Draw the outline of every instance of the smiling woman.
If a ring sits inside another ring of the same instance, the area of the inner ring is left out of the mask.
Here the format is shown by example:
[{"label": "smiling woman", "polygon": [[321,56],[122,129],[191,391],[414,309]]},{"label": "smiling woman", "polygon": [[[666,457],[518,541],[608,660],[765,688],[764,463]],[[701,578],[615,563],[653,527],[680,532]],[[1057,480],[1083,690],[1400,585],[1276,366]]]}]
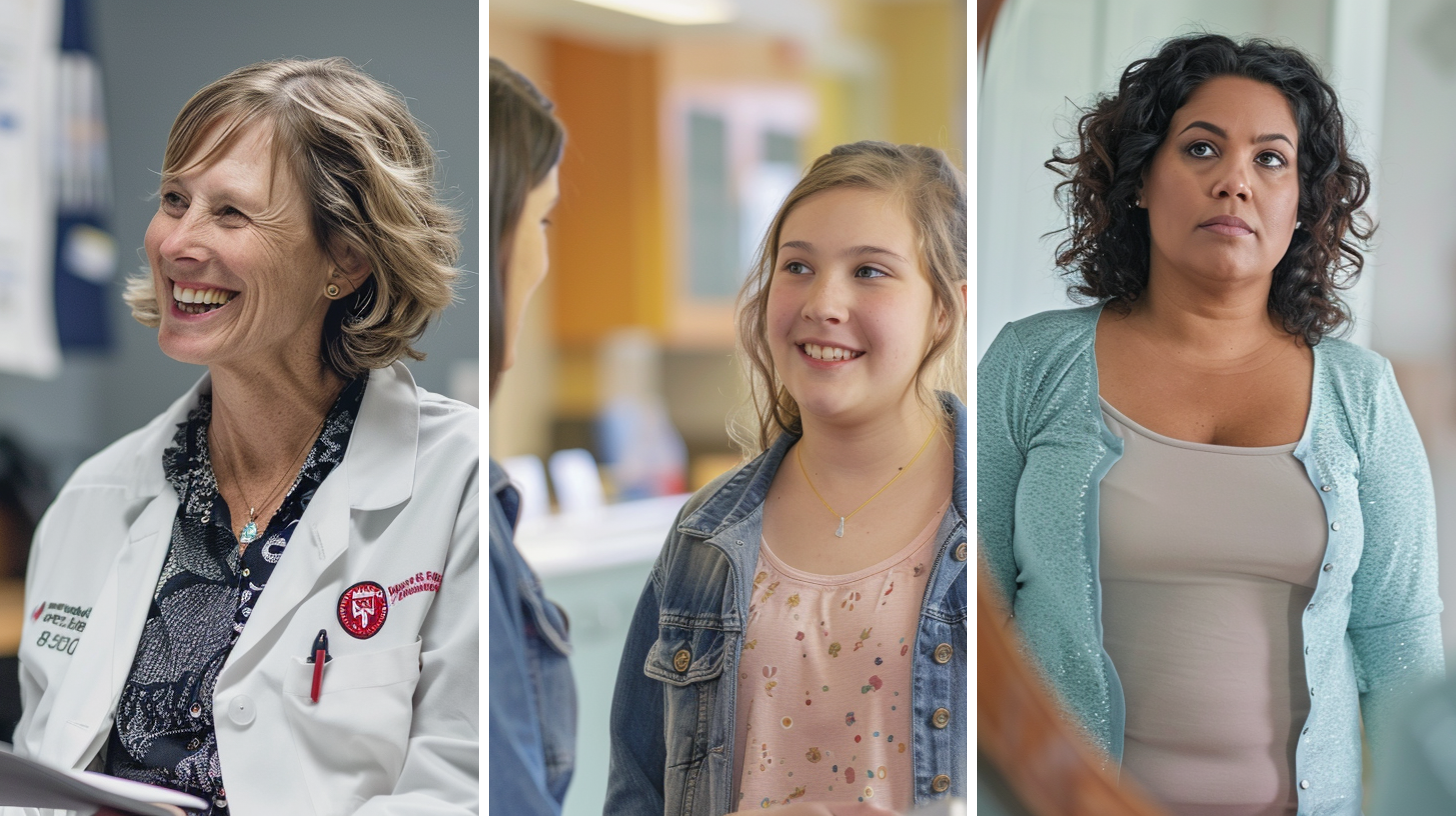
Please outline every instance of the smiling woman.
[{"label": "smiling woman", "polygon": [[99,768],[111,775],[181,790],[209,802],[208,814],[308,812],[320,801],[356,813],[477,812],[478,792],[478,411],[417,388],[399,357],[422,357],[411,346],[451,299],[460,220],[436,198],[433,149],[399,96],[342,59],[270,61],[241,68],[198,91],[178,115],[166,146],[158,205],[144,239],[148,268],[130,281],[126,298],[139,322],[155,327],[164,354],[208,369],[196,386],[150,423],[78,468],[38,527],[26,595],[85,609],[84,634],[72,652],[47,649],[43,630],[20,648],[24,715],[15,733],[15,752],[64,768]]},{"label": "smiling woman", "polygon": [[1443,669],[1435,575],[1434,506],[1425,456],[1387,361],[1330,336],[1349,321],[1337,291],[1362,269],[1359,245],[1374,231],[1360,210],[1370,186],[1366,169],[1348,153],[1344,121],[1332,90],[1303,53],[1263,41],[1203,35],[1174,39],[1125,70],[1116,93],[1100,98],[1080,121],[1078,151],[1054,155],[1047,167],[1066,170],[1060,189],[1070,232],[1056,259],[1090,308],[1045,313],[1005,326],[978,368],[978,524],[984,561],[1049,686],[1093,743],[1177,814],[1360,813],[1361,724],[1378,750],[1401,689]]}]

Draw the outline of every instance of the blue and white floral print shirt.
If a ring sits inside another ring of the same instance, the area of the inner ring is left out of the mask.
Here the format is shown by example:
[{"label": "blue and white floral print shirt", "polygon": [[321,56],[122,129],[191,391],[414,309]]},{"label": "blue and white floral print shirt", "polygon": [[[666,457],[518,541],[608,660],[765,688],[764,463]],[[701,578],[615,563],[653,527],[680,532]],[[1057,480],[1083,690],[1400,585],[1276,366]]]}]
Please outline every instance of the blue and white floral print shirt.
[{"label": "blue and white floral print shirt", "polygon": [[343,458],[368,380],[362,377],[348,384],[339,395],[294,482],[266,529],[240,553],[226,502],[219,496],[209,452],[210,394],[203,394],[163,456],[164,473],[180,498],[169,547],[129,675],[121,693],[106,751],[105,773],[183,791],[212,803],[207,813],[216,816],[229,813],[214,728],[213,695],[217,677],[317,487]]},{"label": "blue and white floral print shirt", "polygon": [[[1378,752],[1398,702],[1409,696],[1413,682],[1444,673],[1437,578],[1434,500],[1425,452],[1387,361],[1372,352],[1332,337],[1314,345],[1313,393],[1305,429],[1293,453],[1319,492],[1330,532],[1314,595],[1300,616],[1311,709],[1298,738],[1294,765],[1300,816],[1359,815],[1361,800],[1361,724]],[[1094,346],[1100,306],[1041,313],[1005,326],[978,366],[978,531],[984,563],[1042,673],[1075,720],[1117,762],[1122,752],[1125,708],[1117,672],[1102,644],[1098,511],[1100,481],[1122,454],[1122,443],[1101,420]]]}]

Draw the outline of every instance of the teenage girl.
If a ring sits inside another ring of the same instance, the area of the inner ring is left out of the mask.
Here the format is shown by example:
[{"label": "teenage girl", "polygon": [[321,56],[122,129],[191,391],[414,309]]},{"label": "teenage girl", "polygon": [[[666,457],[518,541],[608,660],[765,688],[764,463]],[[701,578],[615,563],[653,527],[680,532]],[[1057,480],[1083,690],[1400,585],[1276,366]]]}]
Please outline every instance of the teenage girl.
[{"label": "teenage girl", "polygon": [[820,157],[777,212],[740,300],[738,331],[757,421],[742,440],[751,461],[701,489],[682,510],[644,590],[625,646],[613,703],[611,765],[606,813],[706,815],[784,806],[783,815],[898,812],[966,789],[966,419],[959,393],[965,381],[966,205],[962,175],[939,150],[860,141]]}]

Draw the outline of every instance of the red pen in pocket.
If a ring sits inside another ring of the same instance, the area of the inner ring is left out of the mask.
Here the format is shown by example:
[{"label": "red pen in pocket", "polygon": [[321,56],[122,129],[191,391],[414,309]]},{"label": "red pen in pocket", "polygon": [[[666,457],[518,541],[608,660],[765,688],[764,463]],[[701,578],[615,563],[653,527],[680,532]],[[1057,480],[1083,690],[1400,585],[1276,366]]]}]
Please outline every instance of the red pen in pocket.
[{"label": "red pen in pocket", "polygon": [[317,703],[319,699],[324,666],[329,659],[328,650],[328,640],[326,630],[321,629],[316,637],[309,657],[307,662],[313,664],[313,669],[311,691],[311,701]]}]

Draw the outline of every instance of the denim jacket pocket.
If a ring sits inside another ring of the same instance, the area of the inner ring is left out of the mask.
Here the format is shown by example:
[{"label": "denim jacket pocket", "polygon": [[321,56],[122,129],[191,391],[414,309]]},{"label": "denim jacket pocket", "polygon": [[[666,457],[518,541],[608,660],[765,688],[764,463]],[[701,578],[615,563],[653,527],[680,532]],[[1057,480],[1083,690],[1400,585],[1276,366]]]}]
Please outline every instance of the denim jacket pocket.
[{"label": "denim jacket pocket", "polygon": [[706,680],[715,680],[721,675],[726,661],[726,634],[718,621],[703,621],[689,622],[677,619],[674,623],[662,622],[659,627],[659,636],[649,652],[643,670],[648,677],[677,687],[683,687]]},{"label": "denim jacket pocket", "polygon": [[[712,803],[707,793],[708,780],[704,775],[705,762],[722,736],[713,734],[707,724],[715,721],[721,709],[720,695],[731,693],[731,685],[722,684],[730,638],[719,619],[664,615],[660,618],[658,638],[649,651],[643,669],[646,677],[664,684],[665,764],[663,791],[668,813],[697,814]],[[722,754],[721,743],[715,753]]]}]

